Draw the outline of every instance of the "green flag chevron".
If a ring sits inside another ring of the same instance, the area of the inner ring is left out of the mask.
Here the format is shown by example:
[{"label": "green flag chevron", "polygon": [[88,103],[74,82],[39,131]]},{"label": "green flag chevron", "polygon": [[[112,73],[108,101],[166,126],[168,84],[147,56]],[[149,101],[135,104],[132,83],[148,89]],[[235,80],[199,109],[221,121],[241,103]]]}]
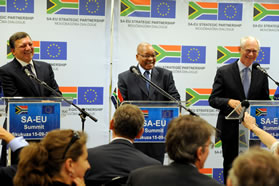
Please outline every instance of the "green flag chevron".
[{"label": "green flag chevron", "polygon": [[126,16],[135,11],[150,11],[150,6],[137,6],[132,3],[128,0],[121,0],[121,11],[120,16]]},{"label": "green flag chevron", "polygon": [[216,9],[204,9],[202,8],[194,2],[189,2],[189,13],[188,18],[189,20],[193,20],[194,19],[202,14],[217,14],[218,10]]},{"label": "green flag chevron", "polygon": [[268,10],[262,6],[258,3],[254,3],[254,14],[253,19],[254,21],[258,21],[260,20],[267,15],[277,15],[278,17],[279,13],[279,10],[275,11],[277,10]]},{"label": "green flag chevron", "polygon": [[160,61],[162,59],[166,57],[181,57],[181,52],[171,51],[166,51],[163,49],[158,45],[152,45],[156,53],[156,61]]},{"label": "green flag chevron", "polygon": [[79,8],[79,4],[77,3],[63,3],[58,0],[47,0],[47,14],[51,14],[57,11],[62,8],[74,8],[78,9]]},{"label": "green flag chevron", "polygon": [[1,6],[6,5],[6,0],[0,0],[0,5],[3,5]]},{"label": "green flag chevron", "polygon": [[201,95],[199,94],[194,90],[190,88],[186,88],[186,106],[189,106],[195,103],[200,100],[208,100],[208,99],[210,95]]},{"label": "green flag chevron", "polygon": [[228,50],[225,47],[219,46],[217,48],[217,64],[221,64],[228,60],[228,59],[233,58],[238,58],[240,57],[240,53],[233,53]]}]

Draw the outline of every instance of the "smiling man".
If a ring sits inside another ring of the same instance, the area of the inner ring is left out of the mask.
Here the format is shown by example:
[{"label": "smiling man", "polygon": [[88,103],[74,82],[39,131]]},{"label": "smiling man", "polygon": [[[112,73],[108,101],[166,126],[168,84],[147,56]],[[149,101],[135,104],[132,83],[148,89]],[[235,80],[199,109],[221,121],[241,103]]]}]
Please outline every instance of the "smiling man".
[{"label": "smiling man", "polygon": [[[25,73],[24,69],[27,68],[39,79],[43,81],[49,85],[53,89],[60,93],[59,88],[54,78],[54,74],[51,65],[47,63],[33,60],[34,51],[33,42],[31,38],[27,33],[23,32],[18,32],[10,36],[9,43],[14,59],[1,67],[0,70],[0,81],[2,85],[3,91],[5,97],[47,97],[56,96],[54,93],[43,87],[38,84],[30,79]],[[3,144],[2,148],[1,165],[6,165],[6,156],[5,145]],[[3,127],[6,128],[6,121]]]},{"label": "smiling man", "polygon": [[[159,67],[155,67],[156,57],[155,51],[150,43],[143,42],[138,45],[137,50],[136,58],[138,62],[137,68],[143,75],[178,100],[180,100],[180,96],[175,86],[173,76],[171,71]],[[118,75],[118,87],[121,93],[124,100],[130,100],[153,101],[170,101],[168,98],[162,95],[156,90],[135,74],[128,70]],[[163,164],[165,150],[164,145],[159,143],[135,143],[135,147],[137,148],[146,154],[162,162]]]},{"label": "smiling man", "polygon": [[252,64],[257,58],[260,48],[259,41],[253,37],[249,36],[241,39],[240,44],[240,59],[231,64],[220,67],[217,71],[214,82],[212,92],[209,98],[209,103],[212,107],[220,110],[217,121],[217,127],[221,132],[220,136],[221,138],[222,144],[224,175],[224,180],[226,180],[227,175],[233,161],[238,155],[239,137],[239,127],[238,120],[226,120],[225,117],[244,100],[269,100],[269,94],[268,79],[263,73],[256,69],[252,69]]}]

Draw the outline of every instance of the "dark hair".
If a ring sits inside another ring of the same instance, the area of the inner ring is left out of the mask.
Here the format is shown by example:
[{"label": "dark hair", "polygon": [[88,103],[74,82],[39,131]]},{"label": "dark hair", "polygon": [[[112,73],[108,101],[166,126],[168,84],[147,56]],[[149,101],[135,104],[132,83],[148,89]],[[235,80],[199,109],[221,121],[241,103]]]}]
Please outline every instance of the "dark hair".
[{"label": "dark hair", "polygon": [[11,49],[14,49],[15,47],[15,41],[16,41],[23,38],[28,37],[31,39],[31,37],[25,32],[17,32],[13,34],[9,39],[9,44]]},{"label": "dark hair", "polygon": [[114,114],[113,118],[114,120],[114,130],[115,134],[132,139],[134,139],[142,128],[143,128],[144,122],[144,116],[142,112],[137,106],[129,104],[127,104],[119,107]]},{"label": "dark hair", "polygon": [[196,160],[196,153],[199,147],[203,147],[213,134],[214,134],[215,130],[210,124],[201,118],[189,115],[183,115],[176,118],[171,121],[168,126],[168,130],[166,136],[166,150],[170,158],[178,162],[187,162],[194,163]]},{"label": "dark hair", "polygon": [[78,132],[80,138],[73,143],[69,148],[63,159],[63,154],[65,151],[74,134],[74,130],[53,130],[46,135],[41,142],[37,143],[32,143],[28,146],[22,149],[20,156],[20,160],[18,165],[17,172],[14,178],[14,185],[20,186],[39,185],[46,186],[52,182],[52,177],[59,175],[63,163],[69,158],[73,159],[75,162],[82,155],[83,151],[83,147],[86,143],[87,138],[86,133]]}]

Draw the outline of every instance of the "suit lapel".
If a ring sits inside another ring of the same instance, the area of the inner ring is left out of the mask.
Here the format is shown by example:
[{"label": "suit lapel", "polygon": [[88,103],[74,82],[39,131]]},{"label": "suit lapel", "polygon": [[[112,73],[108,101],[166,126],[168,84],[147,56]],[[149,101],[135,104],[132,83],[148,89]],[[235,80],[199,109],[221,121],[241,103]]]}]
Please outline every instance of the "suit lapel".
[{"label": "suit lapel", "polygon": [[33,92],[34,96],[39,94],[38,93],[35,88],[34,85],[31,80],[25,73],[23,70],[22,66],[21,65],[16,59],[15,57],[14,61],[11,61],[14,63],[16,72],[24,81],[27,85],[28,86],[29,86],[31,91]]},{"label": "suit lapel", "polygon": [[[33,60],[34,67],[36,72],[37,77],[39,80],[43,80],[43,72],[42,74],[43,70],[42,68],[41,70],[41,66],[39,62]],[[38,84],[39,94],[39,95],[43,95],[43,93],[42,90],[43,92],[42,86]]]},{"label": "suit lapel", "polygon": [[[134,74],[133,74],[135,78],[135,82],[139,85],[138,86],[142,92],[147,96],[145,97],[148,97],[148,93],[146,85],[146,82],[142,79],[136,75]],[[140,72],[139,68],[137,67],[139,72]]]},{"label": "suit lapel", "polygon": [[[154,84],[159,85],[160,79],[158,70],[154,67],[152,70],[151,79],[151,80]],[[151,96],[155,94],[154,93],[155,89],[151,86],[150,85],[149,96],[149,97],[153,97]]]},{"label": "suit lapel", "polygon": [[237,62],[238,62],[238,60],[234,63],[233,64],[233,69],[232,67],[233,71],[233,76],[234,80],[233,81],[237,83],[239,91],[241,91],[242,96],[240,96],[244,98],[246,97],[244,91],[244,90],[241,79],[239,70]]}]

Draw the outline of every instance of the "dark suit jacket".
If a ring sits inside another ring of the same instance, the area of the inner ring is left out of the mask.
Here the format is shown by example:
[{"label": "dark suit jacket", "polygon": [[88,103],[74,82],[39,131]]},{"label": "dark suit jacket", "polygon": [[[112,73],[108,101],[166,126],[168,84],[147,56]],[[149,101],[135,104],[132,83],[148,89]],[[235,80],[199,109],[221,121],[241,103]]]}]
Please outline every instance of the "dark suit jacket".
[{"label": "dark suit jacket", "polygon": [[[129,71],[126,71],[118,75],[118,87],[122,95],[124,100],[141,100],[162,101],[168,101],[170,100],[166,97],[162,95],[151,86],[150,85],[149,94],[146,87],[146,82],[139,77],[135,74]],[[152,70],[151,77],[151,81],[157,85],[171,95],[178,100],[180,100],[180,96],[175,86],[172,73],[171,71],[158,67],[154,67]]]},{"label": "dark suit jacket", "polygon": [[15,160],[14,164],[10,166],[6,167],[0,167],[0,175],[1,185],[4,184],[2,185],[8,186],[12,186],[13,184],[13,177],[15,176],[17,168],[17,166],[19,159],[19,154],[22,149],[21,147],[20,149],[18,149],[13,153]]},{"label": "dark suit jacket", "polygon": [[[229,114],[233,110],[228,104],[229,99],[233,99],[242,101],[246,99],[251,100],[269,100],[269,92],[268,81],[267,77],[263,73],[256,69],[252,69],[250,89],[249,90],[248,97],[246,98],[245,95],[240,75],[238,66],[236,61],[234,63],[220,67],[217,71],[213,86],[212,92],[209,98],[209,103],[212,107],[220,110],[217,123],[217,128],[222,131],[221,137],[228,138],[232,137],[228,134],[231,134],[233,130],[232,131],[230,127],[233,125],[227,125],[225,124],[232,121],[225,120],[225,116]],[[238,123],[238,120],[233,122]]]},{"label": "dark suit jacket", "polygon": [[167,166],[152,166],[141,168],[131,172],[127,182],[127,186],[218,186],[222,185],[215,180],[206,175],[199,173],[198,169],[192,165],[185,163],[186,164],[178,163],[174,162]]},{"label": "dark suit jacket", "polygon": [[[146,86],[146,82],[139,77],[135,74],[129,71],[126,71],[118,75],[118,87],[121,93],[124,100],[138,100],[161,101],[169,101],[169,99],[161,94],[151,86],[148,93]],[[176,99],[180,101],[180,96],[175,86],[172,73],[171,71],[158,67],[153,67],[151,75],[151,81],[157,85]],[[152,157],[157,159],[163,163],[164,158],[165,148],[164,144],[156,143],[135,143],[135,147],[139,149],[143,152]]]},{"label": "dark suit jacket", "polygon": [[88,149],[88,160],[91,166],[91,167],[86,174],[85,177],[86,182],[93,181],[103,183],[109,181],[113,178],[119,176],[124,177],[122,176],[127,176],[133,170],[144,166],[160,164],[160,162],[144,154],[135,148],[129,141],[122,139],[117,139],[108,144],[97,147]]},{"label": "dark suit jacket", "polygon": [[[30,79],[25,73],[22,68],[21,64],[14,58],[14,60],[6,64],[0,68],[0,80],[2,84],[4,95],[6,97],[13,97],[17,96],[24,97],[46,97],[55,96],[52,92],[40,86],[40,92],[37,91],[34,85]],[[58,92],[59,92],[59,89],[57,84],[54,78],[54,74],[50,64],[43,62],[35,61],[33,60],[35,71],[36,69],[37,78],[43,81],[49,85],[52,88]]]}]

